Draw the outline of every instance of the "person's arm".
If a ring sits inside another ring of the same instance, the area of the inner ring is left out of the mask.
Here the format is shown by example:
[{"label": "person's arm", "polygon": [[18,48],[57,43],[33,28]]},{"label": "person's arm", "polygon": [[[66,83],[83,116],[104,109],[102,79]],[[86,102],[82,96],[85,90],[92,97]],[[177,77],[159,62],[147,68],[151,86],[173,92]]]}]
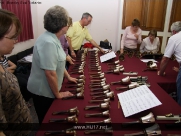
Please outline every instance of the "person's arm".
[{"label": "person's arm", "polygon": [[67,55],[66,58],[66,62],[67,60],[70,64],[74,64],[74,62],[72,61],[76,61],[69,56],[71,55]]},{"label": "person's arm", "polygon": [[160,41],[158,37],[157,48],[157,54],[159,52],[160,46]]},{"label": "person's arm", "polygon": [[121,40],[121,44],[120,47],[121,45],[120,49],[120,53],[121,55],[124,51],[124,45],[125,39],[127,32],[127,28],[126,28],[122,36]]},{"label": "person's arm", "polygon": [[92,39],[91,41],[90,39],[90,42],[93,46],[97,48],[103,53],[104,53],[103,49]]},{"label": "person's arm", "polygon": [[71,82],[77,83],[77,79],[72,77],[68,74],[67,70],[65,68],[64,72],[64,76]]},{"label": "person's arm", "polygon": [[76,55],[72,46],[71,39],[71,38],[67,36],[66,38],[69,45],[69,49],[72,57],[76,57]]},{"label": "person's arm", "polygon": [[9,67],[7,69],[9,72],[14,73],[15,70],[17,66],[12,62],[9,60],[8,59],[8,63]]},{"label": "person's arm", "polygon": [[45,74],[49,85],[53,93],[56,98],[61,98],[66,97],[74,95],[73,94],[67,91],[65,92],[59,92],[58,87],[58,80],[57,76],[56,71],[49,70],[45,70]]},{"label": "person's arm", "polygon": [[146,45],[145,41],[143,40],[140,46],[140,52],[143,53],[144,51],[144,49]]},{"label": "person's arm", "polygon": [[163,57],[161,61],[160,68],[158,72],[158,75],[162,76],[165,75],[165,71],[167,64],[168,66],[169,58],[164,56]]}]

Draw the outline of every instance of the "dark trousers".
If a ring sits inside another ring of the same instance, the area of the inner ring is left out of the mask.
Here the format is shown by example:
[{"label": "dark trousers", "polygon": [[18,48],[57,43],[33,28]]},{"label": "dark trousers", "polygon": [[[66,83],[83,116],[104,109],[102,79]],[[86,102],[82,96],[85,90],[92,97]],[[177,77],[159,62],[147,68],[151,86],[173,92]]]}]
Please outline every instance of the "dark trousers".
[{"label": "dark trousers", "polygon": [[49,108],[54,100],[54,98],[50,98],[46,97],[33,94],[32,94],[34,106],[39,120],[39,124],[40,124],[42,123],[45,116]]}]

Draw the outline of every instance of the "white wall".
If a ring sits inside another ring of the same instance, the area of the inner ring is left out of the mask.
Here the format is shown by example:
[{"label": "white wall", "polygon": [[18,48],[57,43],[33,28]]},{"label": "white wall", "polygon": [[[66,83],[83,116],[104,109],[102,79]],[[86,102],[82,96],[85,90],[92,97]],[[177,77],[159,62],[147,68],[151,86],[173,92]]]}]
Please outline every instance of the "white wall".
[{"label": "white wall", "polygon": [[[95,41],[99,44],[101,40],[103,40],[107,39],[112,43],[113,49],[113,50],[117,51],[120,47],[120,35],[125,31],[121,29],[122,24],[123,2],[125,0],[30,0],[33,2],[39,1],[42,4],[31,4],[31,8],[33,25],[33,30],[35,39],[20,43],[16,44],[14,49],[11,55],[31,47],[32,46],[33,46],[35,41],[39,35],[45,31],[43,27],[43,17],[46,11],[51,7],[55,5],[59,5],[64,7],[68,12],[69,14],[73,19],[73,21],[78,21],[81,17],[83,12],[89,12],[93,17],[92,23],[88,26],[89,31]],[[174,0],[168,0],[168,3],[165,21],[164,32],[158,32],[158,36],[163,36],[162,48],[162,52],[164,51],[168,35],[169,37],[171,33],[168,33],[168,29],[169,21],[171,11],[172,1]],[[147,35],[149,31],[143,31],[143,35]]]}]

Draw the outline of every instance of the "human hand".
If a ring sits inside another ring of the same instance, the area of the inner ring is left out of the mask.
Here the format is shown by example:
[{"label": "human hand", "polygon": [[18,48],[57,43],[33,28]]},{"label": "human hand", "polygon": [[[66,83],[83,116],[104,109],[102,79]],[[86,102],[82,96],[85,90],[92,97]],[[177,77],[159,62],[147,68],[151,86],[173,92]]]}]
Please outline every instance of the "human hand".
[{"label": "human hand", "polygon": [[138,39],[139,35],[135,34],[133,35],[137,38],[135,39]]},{"label": "human hand", "polygon": [[74,64],[74,62],[72,62],[76,60],[73,59],[68,55],[66,59],[70,64]]},{"label": "human hand", "polygon": [[173,70],[177,72],[179,72],[179,68],[177,67],[173,67]]},{"label": "human hand", "polygon": [[159,70],[157,73],[157,75],[163,76],[167,74],[165,72],[162,74],[161,75]]},{"label": "human hand", "polygon": [[105,52],[102,48],[100,49],[101,53],[105,54]]},{"label": "human hand", "polygon": [[71,55],[74,59],[76,56],[75,52],[73,51],[72,50]]},{"label": "human hand", "polygon": [[60,92],[60,97],[58,98],[70,97],[68,96],[73,96],[73,94],[68,91],[64,92]]},{"label": "human hand", "polygon": [[77,79],[70,76],[68,77],[68,81],[72,82],[77,83]]}]

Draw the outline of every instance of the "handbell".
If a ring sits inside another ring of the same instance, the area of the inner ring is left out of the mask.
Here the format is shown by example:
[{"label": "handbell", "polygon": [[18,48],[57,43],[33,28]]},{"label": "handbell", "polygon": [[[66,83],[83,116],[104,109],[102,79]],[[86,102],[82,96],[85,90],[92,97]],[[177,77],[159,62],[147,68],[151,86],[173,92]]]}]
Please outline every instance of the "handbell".
[{"label": "handbell", "polygon": [[104,134],[107,135],[105,134],[110,135],[114,134],[113,133],[113,131],[112,127],[108,127],[110,128],[107,128],[99,130],[88,130],[84,131],[84,134],[88,135],[91,134],[102,134],[100,135]]},{"label": "handbell", "polygon": [[52,113],[52,115],[58,115],[65,114],[74,115],[78,115],[79,113],[79,111],[77,107],[75,107],[68,110],[64,111],[57,111]]},{"label": "handbell", "polygon": [[106,74],[110,73],[119,74],[120,74],[120,70],[118,69],[113,69],[115,70],[105,71]]},{"label": "handbell", "polygon": [[91,93],[90,95],[96,95],[105,94],[111,91],[107,90],[106,91],[100,92]]},{"label": "handbell", "polygon": [[115,82],[111,82],[111,85],[118,84],[124,84],[125,85],[130,84],[130,77],[128,76],[124,78],[119,81]]},{"label": "handbell", "polygon": [[93,77],[89,77],[92,79],[100,79],[104,78],[104,75],[99,75],[101,76]]},{"label": "handbell", "polygon": [[126,87],[117,87],[116,90],[122,90],[129,89],[127,90],[132,89],[138,87],[140,85],[136,82],[134,82],[132,83]]},{"label": "handbell", "polygon": [[106,90],[110,88],[110,85],[108,84],[99,88],[92,88],[91,91],[96,91],[101,90],[99,91],[103,90]]},{"label": "handbell", "polygon": [[109,92],[103,95],[97,96],[92,96],[92,99],[96,99],[105,98],[111,98],[109,99],[114,100],[114,96],[115,98],[114,93],[112,90],[111,92]]},{"label": "handbell", "polygon": [[78,83],[80,84],[74,84],[66,86],[64,87],[66,88],[79,87],[81,87],[85,85],[82,83]]},{"label": "handbell", "polygon": [[99,100],[89,100],[89,103],[99,103],[102,102],[100,103],[104,102],[108,102],[109,103],[110,102],[110,98],[105,98],[107,99]]},{"label": "handbell", "polygon": [[87,114],[86,113],[85,117],[109,117],[110,115],[109,110],[99,113]]},{"label": "handbell", "polygon": [[81,70],[73,72],[70,72],[70,74],[74,74],[74,73],[78,74],[82,74],[85,73]]},{"label": "handbell", "polygon": [[81,92],[77,93],[77,94],[73,96],[63,97],[62,100],[65,100],[73,98],[80,99],[84,99],[84,95],[83,92]]},{"label": "handbell", "polygon": [[66,136],[67,135],[72,136],[76,136],[76,131],[72,128],[69,129],[57,131],[47,131],[43,134],[47,136],[48,134],[48,136],[55,135],[61,135]]},{"label": "handbell", "polygon": [[109,118],[102,121],[92,122],[84,122],[87,123],[111,123],[111,118]]},{"label": "handbell", "polygon": [[51,119],[48,121],[52,123],[55,122],[61,123],[64,122],[73,123],[77,123],[78,121],[77,116],[75,115],[71,116],[70,116],[66,118],[58,119]]},{"label": "handbell", "polygon": [[102,103],[98,105],[91,106],[87,106],[83,109],[87,110],[94,109],[99,109],[103,110],[107,109],[105,110],[109,109],[110,106],[109,103],[105,102],[106,103]]},{"label": "handbell", "polygon": [[100,84],[95,84],[89,85],[90,88],[101,87],[106,85],[106,83],[104,82]]},{"label": "handbell", "polygon": [[119,64],[120,61],[118,60],[112,63],[108,63],[108,65],[115,65]]}]

